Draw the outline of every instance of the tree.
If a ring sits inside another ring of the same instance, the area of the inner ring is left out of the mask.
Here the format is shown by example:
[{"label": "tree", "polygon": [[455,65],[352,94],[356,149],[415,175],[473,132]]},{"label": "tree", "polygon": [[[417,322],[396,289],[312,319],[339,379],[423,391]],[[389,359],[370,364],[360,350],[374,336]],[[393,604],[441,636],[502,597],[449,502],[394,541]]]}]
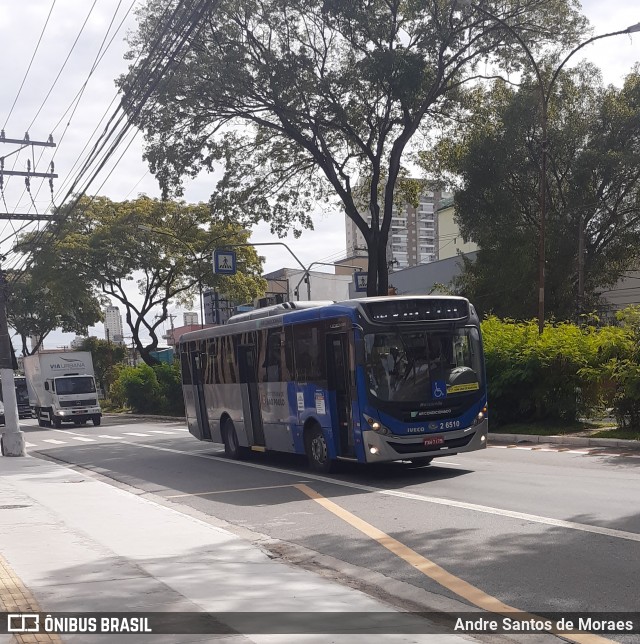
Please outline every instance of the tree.
[{"label": "tree", "polygon": [[94,367],[96,382],[108,396],[111,383],[115,380],[116,372],[116,366],[124,362],[127,356],[127,350],[125,346],[95,337],[91,336],[83,340],[78,347],[77,351],[89,351],[92,355],[92,360]]},{"label": "tree", "polygon": [[[548,315],[567,320],[598,305],[598,292],[613,285],[626,269],[635,268],[640,255],[640,77],[637,69],[628,75],[622,88],[603,87],[597,70],[586,64],[560,75],[549,111],[547,202],[546,303]],[[498,80],[488,91],[477,90],[468,117],[460,122],[424,161],[431,169],[437,159],[443,174],[457,177],[461,188],[455,195],[456,217],[464,239],[474,241],[481,247],[475,263],[467,261],[457,288],[475,301],[480,311],[522,319],[534,318],[537,308],[537,268],[539,229],[540,151],[541,147],[538,90],[536,80],[526,75],[517,89]],[[577,253],[584,243],[583,263]]]},{"label": "tree", "polygon": [[[77,271],[71,266],[58,263],[55,267],[38,262],[23,273],[8,274],[11,288],[7,309],[8,322],[21,338],[22,354],[26,356],[36,352],[49,334],[56,329],[86,335],[87,328],[102,320],[101,306],[103,302],[94,292],[90,284],[78,279]],[[28,342],[31,337],[38,339],[36,344],[30,348]]]},{"label": "tree", "polygon": [[[191,302],[201,286],[213,287],[237,301],[249,301],[264,292],[264,281],[260,276],[261,262],[253,247],[237,248],[239,270],[235,276],[214,276],[211,263],[212,247],[247,242],[249,234],[237,225],[211,220],[209,209],[206,204],[188,204],[180,202],[168,202],[142,197],[132,201],[113,202],[105,197],[83,198],[75,204],[60,210],[61,220],[52,226],[51,238],[32,233],[23,236],[17,246],[17,250],[34,252],[43,266],[70,266],[76,271],[76,279],[96,286],[106,295],[122,304],[125,312],[125,319],[136,347],[144,361],[150,365],[158,363],[150,354],[158,347],[157,329],[168,319],[170,301],[185,304]],[[143,334],[151,339],[146,345],[142,339]],[[137,286],[137,295],[131,287],[134,280]]]},{"label": "tree", "polygon": [[[508,27],[448,0],[372,0],[365,2],[338,0],[221,0],[217,2],[150,0],[140,12],[139,31],[132,38],[129,56],[137,61],[119,81],[126,112],[146,134],[146,159],[166,194],[181,194],[183,177],[224,166],[224,174],[210,200],[214,211],[238,222],[270,221],[273,232],[282,235],[292,226],[295,236],[311,224],[310,214],[321,203],[336,202],[363,234],[368,248],[368,295],[388,293],[386,250],[393,210],[395,186],[413,138],[439,110],[447,110],[463,82],[479,77],[478,65],[500,61],[516,69],[524,55],[513,34],[517,34],[534,52],[559,41],[568,45],[584,30],[585,21],[575,9],[573,0],[527,0],[485,3]],[[168,33],[188,41],[167,70],[161,43]],[[196,20],[199,28],[188,31]]]}]

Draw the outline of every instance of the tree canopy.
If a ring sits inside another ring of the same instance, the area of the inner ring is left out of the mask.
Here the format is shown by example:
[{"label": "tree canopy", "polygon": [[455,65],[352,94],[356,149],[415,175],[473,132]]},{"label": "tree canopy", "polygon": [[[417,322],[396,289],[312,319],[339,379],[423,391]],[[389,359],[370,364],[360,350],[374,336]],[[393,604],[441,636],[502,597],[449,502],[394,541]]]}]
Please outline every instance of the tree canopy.
[{"label": "tree canopy", "polygon": [[111,384],[115,380],[117,371],[117,365],[124,363],[127,357],[127,351],[126,346],[92,336],[84,339],[79,345],[77,350],[82,351],[89,351],[92,355],[92,360],[94,368],[96,381],[108,397]]},{"label": "tree canopy", "polygon": [[[214,211],[236,222],[270,221],[273,232],[282,235],[291,227],[296,235],[311,224],[310,214],[322,203],[338,206],[356,225],[366,240],[369,260],[368,293],[388,293],[386,249],[393,211],[395,185],[416,133],[431,124],[435,113],[446,110],[463,82],[480,77],[494,62],[515,70],[525,57],[518,39],[535,52],[557,43],[570,44],[583,33],[586,23],[575,0],[488,0],[481,5],[495,18],[455,0],[368,0],[362,3],[349,0],[220,0],[212,4],[197,0],[149,0],[139,13],[139,30],[130,40],[133,63],[128,74],[120,78],[124,108],[146,135],[146,159],[166,193],[181,194],[183,178],[222,167],[224,172],[210,201]],[[165,50],[160,46],[168,32],[188,43],[169,67],[161,64]],[[195,20],[198,29],[186,29]]]},{"label": "tree canopy", "polygon": [[[38,261],[27,270],[19,274],[8,273],[11,285],[7,310],[7,322],[17,333],[21,340],[22,355],[26,356],[37,351],[50,333],[56,329],[85,335],[88,327],[94,325],[102,319],[101,305],[105,303],[95,292],[91,285],[78,279],[78,274],[75,267],[59,263],[54,266]],[[28,342],[30,338],[36,338],[36,344],[31,347]]]},{"label": "tree canopy", "polygon": [[[236,224],[212,220],[208,205],[165,201],[141,197],[132,201],[114,202],[105,197],[83,197],[76,205],[60,212],[61,218],[52,228],[51,237],[34,234],[23,235],[17,246],[18,250],[34,252],[41,267],[72,267],[77,281],[91,286],[123,305],[126,324],[137,350],[148,365],[157,362],[150,354],[159,344],[158,329],[168,319],[170,302],[191,303],[201,287],[213,287],[233,300],[244,302],[251,300],[264,292],[264,281],[261,277],[261,260],[247,241],[249,233]],[[213,274],[211,256],[214,247],[222,247],[229,244],[248,244],[236,248],[239,270],[234,276],[218,276]],[[147,335],[150,339],[149,344],[142,341]]]},{"label": "tree canopy", "polygon": [[[599,73],[590,65],[586,64],[560,74],[549,105],[546,240],[546,306],[548,315],[570,320],[578,313],[591,311],[598,305],[598,292],[613,285],[627,269],[636,268],[640,253],[640,69],[635,69],[627,77],[622,88],[603,87]],[[473,240],[481,247],[475,263],[468,262],[458,288],[471,298],[481,311],[522,319],[534,317],[537,309],[540,169],[541,134],[537,80],[526,74],[517,89],[498,80],[489,90],[477,89],[467,114],[440,143],[434,155],[425,155],[425,162],[431,169],[437,160],[444,175],[457,178],[460,188],[455,197],[456,217],[465,240]],[[581,241],[584,245],[583,266],[578,260]]]}]

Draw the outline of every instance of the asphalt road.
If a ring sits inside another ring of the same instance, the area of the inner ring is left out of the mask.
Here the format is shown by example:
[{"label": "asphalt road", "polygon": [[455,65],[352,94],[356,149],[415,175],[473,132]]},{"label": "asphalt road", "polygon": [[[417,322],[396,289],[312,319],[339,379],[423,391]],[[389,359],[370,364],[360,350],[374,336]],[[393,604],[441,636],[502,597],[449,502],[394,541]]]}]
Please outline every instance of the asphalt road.
[{"label": "asphalt road", "polygon": [[638,579],[640,575],[640,455],[594,454],[586,450],[550,451],[496,448],[440,459],[422,469],[403,463],[368,468],[346,464],[339,473],[321,477],[310,472],[303,458],[257,453],[244,462],[227,461],[220,445],[199,442],[187,432],[184,423],[105,418],[101,427],[39,428],[34,420],[21,421],[28,452],[85,468],[189,512],[194,511],[214,516],[283,557],[358,586],[402,606],[425,610],[462,610],[496,600],[513,608],[535,614],[570,611],[592,613],[638,611]]}]

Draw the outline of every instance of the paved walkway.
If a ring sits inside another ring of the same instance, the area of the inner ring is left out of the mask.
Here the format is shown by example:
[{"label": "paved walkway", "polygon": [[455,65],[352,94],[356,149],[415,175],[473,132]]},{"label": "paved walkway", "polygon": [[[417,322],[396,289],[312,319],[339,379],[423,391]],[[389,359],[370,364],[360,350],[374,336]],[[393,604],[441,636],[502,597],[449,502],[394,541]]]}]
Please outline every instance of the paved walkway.
[{"label": "paved walkway", "polygon": [[209,614],[212,629],[219,633],[98,635],[79,634],[49,635],[0,635],[0,643],[61,642],[115,644],[141,641],[165,644],[193,642],[321,643],[418,642],[457,644],[473,641],[470,637],[442,633],[442,627],[413,616],[401,617],[419,624],[418,634],[395,635],[372,633],[288,635],[269,633],[245,635],[253,611],[266,611],[285,619],[309,611],[325,613],[332,621],[360,613],[370,613],[372,625],[378,616],[400,618],[394,609],[363,593],[283,562],[274,560],[263,551],[230,532],[58,464],[28,456],[22,458],[0,457],[0,612],[96,612],[163,613],[167,620],[177,613],[189,613],[195,622]]}]

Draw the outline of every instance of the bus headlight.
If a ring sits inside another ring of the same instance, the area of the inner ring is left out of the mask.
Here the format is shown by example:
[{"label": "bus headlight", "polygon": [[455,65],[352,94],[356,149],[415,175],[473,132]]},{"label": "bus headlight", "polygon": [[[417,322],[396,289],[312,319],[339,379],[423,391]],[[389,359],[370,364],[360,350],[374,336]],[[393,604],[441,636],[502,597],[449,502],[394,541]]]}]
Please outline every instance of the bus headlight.
[{"label": "bus headlight", "polygon": [[371,417],[364,413],[363,415],[370,429],[379,434],[383,435],[387,435],[391,432],[377,420]]},{"label": "bus headlight", "polygon": [[475,418],[472,423],[472,427],[480,423],[486,418],[487,412],[487,406],[484,406],[480,412],[479,412]]}]

